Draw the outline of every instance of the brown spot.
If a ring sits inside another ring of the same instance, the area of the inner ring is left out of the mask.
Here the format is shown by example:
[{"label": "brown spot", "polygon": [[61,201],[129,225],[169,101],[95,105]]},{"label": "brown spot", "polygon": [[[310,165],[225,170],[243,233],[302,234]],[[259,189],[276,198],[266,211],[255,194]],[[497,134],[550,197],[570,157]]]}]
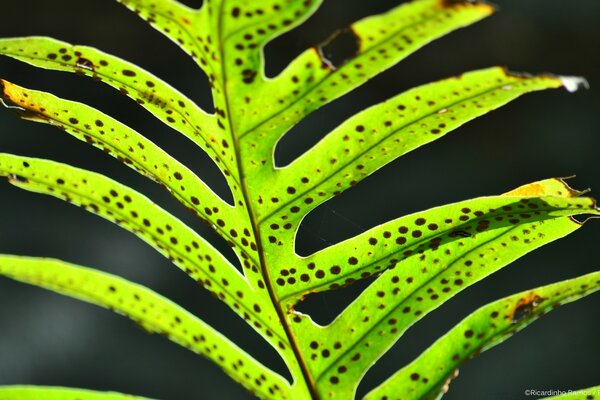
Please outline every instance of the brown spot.
[{"label": "brown spot", "polygon": [[530,294],[518,300],[518,301],[514,308],[509,315],[511,323],[517,323],[525,318],[530,317],[534,310],[544,299],[534,293],[530,293]]}]

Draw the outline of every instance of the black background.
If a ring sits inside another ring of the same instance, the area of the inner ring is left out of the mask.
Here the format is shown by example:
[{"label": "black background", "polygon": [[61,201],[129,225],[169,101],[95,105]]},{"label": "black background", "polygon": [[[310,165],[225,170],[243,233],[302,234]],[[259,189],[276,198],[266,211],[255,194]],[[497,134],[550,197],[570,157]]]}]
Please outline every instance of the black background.
[{"label": "black background", "polygon": [[[596,0],[498,0],[501,12],[489,19],[437,41],[345,97],[316,112],[292,130],[280,144],[276,154],[279,165],[291,161],[351,114],[415,85],[490,65],[506,65],[516,71],[547,72],[588,77],[592,90],[569,94],[565,90],[532,94],[390,164],[359,185],[312,212],[300,228],[297,251],[307,254],[397,216],[474,196],[500,193],[524,183],[553,176],[578,175],[569,182],[576,188],[600,188],[600,172],[597,168],[600,126],[600,3]],[[163,399],[246,399],[251,397],[211,363],[155,335],[148,335],[125,319],[97,307],[0,278],[0,385],[21,383],[71,386],[120,391]],[[283,372],[283,364],[251,329],[143,242],[112,224],[54,198],[25,192],[4,183],[0,184],[0,253],[55,257],[115,273],[148,286],[180,303],[219,329],[266,364]],[[600,383],[597,361],[600,351],[599,295],[559,309],[512,338],[464,365],[445,399],[522,399],[526,389],[577,389]],[[207,83],[195,66],[178,48],[115,1],[33,0],[19,2],[3,0],[0,9],[0,37],[42,35],[96,47],[139,64],[169,82],[203,106],[211,107]],[[420,353],[439,336],[474,309],[504,295],[593,271],[597,267],[600,224],[593,220],[576,233],[527,256],[457,296],[407,332],[397,345],[369,372],[359,390],[362,394]],[[42,71],[2,57],[0,61],[0,76],[16,83],[88,103],[131,125],[187,164],[220,193],[225,193],[224,182],[215,168],[196,148],[113,89],[70,74]],[[51,127],[18,120],[11,112],[0,110],[0,151],[49,158],[101,172],[138,189],[203,233],[207,231],[165,192],[101,152]],[[325,4],[306,24],[271,43],[266,50],[268,75],[275,75],[300,51],[325,39],[331,32],[367,15],[385,11],[399,2],[325,0]],[[310,297],[300,308],[312,313],[317,321],[327,322],[344,307],[359,288]],[[207,233],[221,250],[223,244]],[[199,7],[200,1],[188,0],[188,4]]]}]

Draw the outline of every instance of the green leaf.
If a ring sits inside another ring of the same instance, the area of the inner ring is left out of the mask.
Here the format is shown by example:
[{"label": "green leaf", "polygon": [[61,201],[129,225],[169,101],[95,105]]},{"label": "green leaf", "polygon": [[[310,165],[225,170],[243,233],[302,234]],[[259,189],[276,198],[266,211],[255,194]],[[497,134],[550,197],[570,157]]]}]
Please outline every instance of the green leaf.
[{"label": "green leaf", "polygon": [[0,386],[0,397],[4,400],[152,400],[148,398],[113,392],[101,392],[81,389],[77,389],[61,387],[51,387],[20,385],[12,386]]},{"label": "green leaf", "polygon": [[[267,202],[260,210],[260,220],[268,223],[279,220],[286,215],[291,223],[297,222],[303,215],[332,197],[355,185],[378,169],[397,158],[423,145],[438,139],[469,121],[504,105],[525,93],[563,86],[563,78],[548,75],[532,76],[511,73],[502,68],[496,67],[467,73],[463,75],[418,87],[361,112],[347,120],[313,147],[288,166],[277,170],[265,196],[282,198],[278,203]],[[291,182],[297,183],[294,194],[287,193]],[[302,209],[302,213],[289,213],[292,207]]]},{"label": "green leaf", "polygon": [[207,35],[210,27],[198,23],[202,15],[199,11],[186,6],[175,0],[117,0],[135,13],[175,43],[196,61],[200,67],[204,69],[208,75],[210,70],[206,70],[207,60],[211,58],[210,52],[206,46],[203,36]]},{"label": "green leaf", "polygon": [[[216,95],[239,92],[251,93],[255,90],[261,90],[265,83],[263,49],[267,42],[301,24],[321,5],[323,0],[286,0],[285,2],[269,0],[207,0],[199,12],[198,26],[210,26],[214,36],[207,33],[205,43],[212,53],[207,61],[215,75],[212,79]],[[224,106],[231,108],[238,104],[244,104],[246,100],[231,95]],[[240,114],[230,114],[228,119],[241,122]],[[221,93],[218,86],[226,89]]]},{"label": "green leaf", "polygon": [[185,206],[215,229],[233,248],[240,259],[251,259],[257,264],[255,251],[251,248],[243,232],[250,232],[251,226],[248,216],[240,205],[232,207],[220,198],[199,178],[190,170],[152,142],[127,126],[97,110],[83,104],[58,98],[48,93],[25,89],[0,78],[1,97],[17,106],[11,106],[22,118],[55,126],[81,140],[86,141],[160,184]]},{"label": "green leaf", "polygon": [[73,72],[80,76],[87,76],[110,85],[134,100],[162,122],[179,131],[205,151],[223,171],[228,181],[238,174],[234,155],[227,137],[218,126],[215,116],[207,114],[192,101],[167,83],[145,70],[124,60],[91,47],[76,45],[46,37],[0,38],[0,54],[11,57],[37,67],[53,70]]},{"label": "green leaf", "polygon": [[[291,306],[307,294],[333,289],[379,274],[405,260],[424,259],[430,254],[436,254],[437,263],[441,267],[456,254],[466,254],[468,245],[474,247],[489,240],[491,235],[502,237],[517,229],[550,219],[562,216],[597,213],[593,199],[579,196],[583,193],[572,189],[562,179],[548,179],[520,187],[503,195],[482,197],[437,207],[398,218],[375,227],[342,242],[328,247],[307,257],[298,258],[289,266],[296,270],[297,278],[292,285],[286,281],[287,271],[280,272],[274,275],[277,285],[277,293],[282,302]],[[452,254],[444,254],[449,245]],[[533,239],[524,244],[532,244],[537,241]]]},{"label": "green leaf", "polygon": [[10,183],[26,190],[50,195],[70,202],[107,219],[134,233],[172,261],[178,267],[230,307],[241,316],[270,343],[279,350],[286,350],[287,339],[282,327],[278,324],[278,318],[273,306],[265,290],[257,291],[251,288],[245,278],[211,245],[183,223],[158,206],[148,198],[130,188],[98,174],[52,161],[5,154],[0,154],[0,176],[7,176]]},{"label": "green leaf", "polygon": [[[265,83],[263,90],[236,94],[231,107],[242,119],[235,128],[243,140],[240,144],[242,149],[253,152],[253,158],[259,166],[263,162],[272,165],[272,149],[279,138],[306,115],[364,83],[371,78],[394,65],[426,44],[454,30],[471,24],[490,15],[493,11],[492,6],[478,2],[456,2],[441,0],[417,0],[399,6],[385,13],[360,20],[342,31],[336,33],[325,42],[302,53],[277,77]],[[259,179],[262,172],[249,169]]]},{"label": "green leaf", "polygon": [[591,387],[591,388],[575,390],[569,390],[568,393],[556,395],[557,396],[547,397],[542,400],[592,400],[600,398],[600,386]]},{"label": "green leaf", "polygon": [[208,222],[225,239],[242,247],[239,238],[234,237],[226,225],[236,221],[236,225],[240,231],[249,228],[249,223],[243,224],[246,217],[241,209],[232,207],[221,199],[201,180],[194,173],[152,142],[131,128],[95,109],[80,103],[62,99],[44,92],[30,90],[0,79],[1,97],[17,106],[11,106],[22,118],[55,126],[81,140],[89,143],[121,161],[125,164],[162,185],[178,200],[197,215]]},{"label": "green leaf", "polygon": [[[3,99],[25,119],[52,124],[103,149],[166,187],[177,199],[210,224],[230,243],[243,266],[243,275],[194,231],[139,193],[104,176],[51,161],[0,154],[0,172],[15,186],[67,200],[118,224],[145,240],[241,316],[279,352],[292,374],[291,385],[257,363],[231,364],[212,349],[194,341],[193,326],[221,339],[216,332],[191,316],[184,320],[179,308],[156,313],[147,326],[152,331],[166,332],[175,341],[215,360],[231,375],[260,397],[298,399],[351,398],[364,373],[409,327],[457,293],[533,249],[575,231],[581,224],[572,217],[599,213],[593,201],[556,178],[532,183],[500,196],[483,197],[438,207],[391,221],[304,258],[294,252],[295,234],[303,217],[332,196],[340,193],[391,161],[528,92],[563,86],[571,92],[584,82],[579,78],[519,75],[494,67],[418,87],[352,116],[289,166],[275,167],[273,155],[277,141],[306,115],[357,87],[431,41],[492,14],[493,7],[478,0],[416,0],[359,21],[299,55],[282,73],[272,79],[264,76],[264,44],[301,23],[315,11],[323,0],[205,0],[197,11],[174,0],[119,0],[189,53],[209,77],[216,114],[210,116],[177,91],[139,67],[95,49],[38,37],[0,40],[0,53],[42,68],[73,72],[106,82],[132,98],[166,124],[183,133],[208,153],[224,174],[234,197],[234,205],[226,204],[185,167],[135,131],[92,108],[0,80]],[[14,275],[14,256],[11,260],[13,277],[115,309],[139,321],[135,295],[140,287],[104,274],[54,261],[26,261]],[[373,275],[378,278],[326,328],[293,309],[297,302],[309,293],[330,290]],[[426,382],[414,381],[429,394],[437,395],[453,368]],[[548,296],[523,305],[530,314],[552,302]],[[222,337],[229,354],[246,354]],[[518,328],[528,316],[504,323]]]},{"label": "green leaf", "polygon": [[0,255],[0,274],[22,282],[32,284],[106,308],[128,317],[150,333],[158,333],[176,343],[206,357],[214,362],[236,381],[262,397],[275,399],[288,398],[289,385],[284,379],[261,364],[207,324],[173,302],[147,288],[116,276],[92,269],[63,262],[58,260]]},{"label": "green leaf", "polygon": [[[299,322],[293,326],[320,392],[353,395],[358,381],[379,357],[393,345],[408,328],[456,294],[534,249],[575,231],[582,225],[569,217],[573,215],[598,214],[593,198],[572,197],[579,194],[558,180],[546,180],[515,190],[524,193],[527,189],[548,187],[550,192],[556,190],[558,184],[562,184],[562,196],[520,197],[512,195],[480,198],[440,207],[400,218],[371,229],[356,237],[330,247],[302,261],[309,261],[310,270],[306,265],[292,265],[300,276],[296,288],[302,283],[307,286],[303,292],[290,293],[288,307],[307,292],[335,288],[372,275],[382,274],[329,325],[323,328],[315,327],[308,317],[298,314]],[[283,285],[278,293],[281,299],[287,297],[280,292],[290,285]]]},{"label": "green leaf", "polygon": [[532,322],[539,317],[551,311],[558,306],[577,300],[600,289],[600,271],[587,275],[519,293],[494,302],[479,309],[462,321],[412,362],[400,370],[378,387],[365,396],[364,400],[409,398],[420,399],[436,398],[454,372],[463,362],[500,343]]},{"label": "green leaf", "polygon": [[262,49],[268,41],[300,24],[321,4],[322,0],[288,0],[284,4],[267,0],[261,0],[250,2],[239,0],[232,1],[216,0],[205,1],[199,10],[191,9],[173,0],[118,0],[176,43],[192,57],[208,76],[213,91],[219,125],[224,131],[232,116],[226,115],[229,105],[223,96],[235,86],[251,84],[257,76],[262,77],[264,65]]}]

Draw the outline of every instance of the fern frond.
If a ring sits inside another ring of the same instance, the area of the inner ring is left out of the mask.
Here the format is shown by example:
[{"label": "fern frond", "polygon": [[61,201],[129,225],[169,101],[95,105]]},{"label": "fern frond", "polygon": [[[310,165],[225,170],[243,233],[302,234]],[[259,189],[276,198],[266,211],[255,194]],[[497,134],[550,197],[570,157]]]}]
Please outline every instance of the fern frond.
[{"label": "fern frond", "polygon": [[[600,271],[576,278],[518,293],[487,305],[474,312],[443,336],[422,354],[364,397],[364,400],[374,400],[386,397],[390,399],[405,398],[435,398],[443,392],[454,372],[461,364],[470,358],[502,342],[535,320],[561,305],[571,302],[600,290]],[[577,399],[585,398],[581,397],[565,397]]]},{"label": "fern frond", "polygon": [[[166,298],[145,287],[107,273],[57,260],[0,255],[0,274],[19,281],[35,285],[91,303],[111,310],[127,317],[149,332],[159,334],[180,345],[215,362],[233,379],[251,391],[266,399],[289,399],[289,385],[284,379],[261,364],[213,328],[192,314]],[[0,398],[5,398],[0,389]]]}]

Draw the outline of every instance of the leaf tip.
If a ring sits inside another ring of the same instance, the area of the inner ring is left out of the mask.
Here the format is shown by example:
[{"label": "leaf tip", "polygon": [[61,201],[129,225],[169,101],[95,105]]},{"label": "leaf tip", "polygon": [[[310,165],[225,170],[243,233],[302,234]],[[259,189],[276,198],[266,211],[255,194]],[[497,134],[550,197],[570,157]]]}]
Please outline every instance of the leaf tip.
[{"label": "leaf tip", "polygon": [[577,175],[566,176],[568,177],[553,178],[561,185],[562,185],[567,192],[567,197],[579,197],[591,192],[591,188],[587,188],[582,190],[578,190],[571,187],[566,181],[569,179],[575,178],[576,176]]},{"label": "leaf tip", "polygon": [[558,76],[557,78],[559,79],[562,85],[568,92],[573,93],[581,89],[589,89],[589,82],[585,78],[576,76]]},{"label": "leaf tip", "polygon": [[48,118],[44,115],[42,111],[35,110],[33,102],[28,104],[22,100],[29,95],[23,93],[23,89],[17,85],[3,79],[0,79],[0,104],[6,108],[11,110],[18,114],[18,116],[24,119],[35,121],[48,120]]},{"label": "leaf tip", "polygon": [[565,76],[557,75],[549,73],[534,75],[527,73],[518,72],[512,71],[505,67],[501,67],[506,76],[509,76],[517,78],[525,78],[525,79],[534,77],[552,80],[552,81],[556,82],[556,87],[563,87],[571,93],[575,92],[581,89],[589,89],[590,86],[588,81],[584,77],[576,76]]}]

